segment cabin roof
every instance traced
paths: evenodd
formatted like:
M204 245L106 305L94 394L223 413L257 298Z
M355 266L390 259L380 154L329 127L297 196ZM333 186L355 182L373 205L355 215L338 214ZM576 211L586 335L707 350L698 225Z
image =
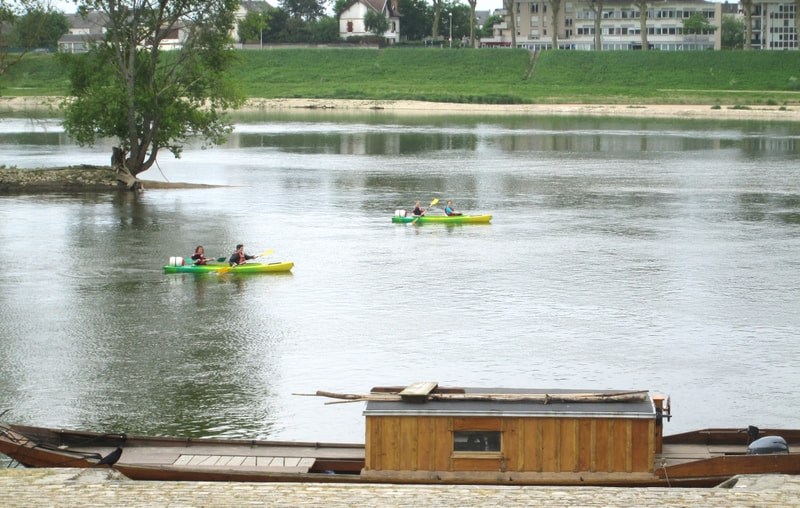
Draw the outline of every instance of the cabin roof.
M431 393L463 393L463 398L448 399L424 398L385 401L368 399L363 415L368 416L449 416L472 417L545 417L650 419L655 417L655 406L648 392L625 390L526 389L502 388L475 388L466 387L455 389L435 390ZM638 394L638 396L617 400L610 396L608 401L596 399L618 394ZM582 395L596 395L584 401L578 400ZM480 397L487 394L503 396L493 400L491 396ZM482 400L471 400L469 395L475 395ZM535 397L523 397L528 394Z

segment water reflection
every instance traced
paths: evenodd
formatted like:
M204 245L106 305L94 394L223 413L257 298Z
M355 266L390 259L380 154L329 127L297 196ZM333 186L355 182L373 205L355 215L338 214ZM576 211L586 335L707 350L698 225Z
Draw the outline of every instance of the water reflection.
M793 352L800 325L797 315L799 198L796 147L800 126L774 123L489 117L420 118L373 114L339 117L313 112L303 116L244 115L229 144L209 151L189 146L181 160L165 156L149 178L219 184L220 188L81 195L1 196L0 239L10 256L27 260L9 264L0 289L1 346L9 358L0 364L0 407L13 407L16 419L27 423L110 431L362 442L363 422L358 405L323 406L320 400L291 396L323 389L350 391L430 379L449 385L648 389L672 394L678 414L667 432L741 424L790 426L799 395L788 389L800 366ZM164 275L161 268L171 256L188 255L201 243L210 257L228 256L238 242L257 252L275 249L270 261L294 260L296 269L287 276ZM1 119L0 138L9 166L72 165L76 156L108 160L107 148L79 149L35 125ZM434 199L453 199L465 212L494 214L493 223L482 226L393 225L391 211ZM752 367L753 349L764 364Z

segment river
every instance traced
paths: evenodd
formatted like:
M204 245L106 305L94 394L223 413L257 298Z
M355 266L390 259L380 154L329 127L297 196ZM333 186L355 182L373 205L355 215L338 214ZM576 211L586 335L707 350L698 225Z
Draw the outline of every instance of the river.
M226 145L206 150L190 145L179 160L165 153L144 178L218 185L207 189L150 190L140 195L121 193L0 195L0 242L7 258L0 290L0 408L11 408L6 421L45 426L147 434L364 442L361 403L326 405L326 399L298 395L321 390L362 393L373 387L432 380L450 386L649 390L671 396L674 416L664 429L667 434L704 427L797 427L800 318L800 124L770 122L502 116L413 116L376 113L254 113L238 116L235 134ZM0 118L1 164L26 168L109 162L110 143L78 148L62 131L56 119ZM228 256L238 242L251 254L272 250L266 261L295 261L291 275L164 275L162 267L171 256L190 255L198 243L212 256ZM411 209L415 198L429 204L435 197L469 214L493 214L491 225L395 225L389 220L396 209Z

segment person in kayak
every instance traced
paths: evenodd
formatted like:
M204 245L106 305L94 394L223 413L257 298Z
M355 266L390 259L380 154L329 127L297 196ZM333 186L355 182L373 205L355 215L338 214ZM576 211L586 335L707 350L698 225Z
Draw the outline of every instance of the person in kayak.
M245 264L249 260L254 259L258 256L248 255L244 253L244 244L237 244L235 252L231 256L229 260L229 266L236 266L241 264Z
M427 208L423 211L420 207L420 202L421 201L417 200L414 205L414 209L412 211L412 216L419 217L424 215L427 210Z
M460 212L458 212L453 209L452 201L447 201L447 202L446 206L444 210L446 215L449 216L460 216L463 214Z
M192 265L207 265L207 260L204 255L204 249L202 245L197 246L195 251L191 258L193 261Z

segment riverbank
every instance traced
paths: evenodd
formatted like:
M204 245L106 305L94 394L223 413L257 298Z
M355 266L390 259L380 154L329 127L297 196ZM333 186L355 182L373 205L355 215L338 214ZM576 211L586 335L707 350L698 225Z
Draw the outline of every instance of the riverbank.
M80 166L39 169L0 168L0 195L7 194L24 194L50 192L104 192L121 190L125 189L124 185L116 179L113 169L109 166L78 165ZM219 186L173 182L166 182L143 180L143 190L160 189L212 188Z
M109 469L0 469L0 488L4 493L4 507L70 506L129 506L133 507L166 506L198 507L203 506L283 506L438 507L443 508L468 506L478 508L516 507L529 506L556 507L580 506L585 507L713 507L717 506L742 507L791 507L800 505L800 477L780 475L741 476L732 488L697 489L673 488L548 487L452 485L413 485L369 484L362 485L323 483L161 482L133 481Z
M305 99L256 99L248 99L241 111L316 111L347 112L368 111L415 115L511 115L534 116L586 116L652 118L686 118L724 120L800 121L800 106L716 106L705 104L684 105L624 104L476 104L389 100ZM62 98L58 97L0 97L0 112L51 111L55 112Z

